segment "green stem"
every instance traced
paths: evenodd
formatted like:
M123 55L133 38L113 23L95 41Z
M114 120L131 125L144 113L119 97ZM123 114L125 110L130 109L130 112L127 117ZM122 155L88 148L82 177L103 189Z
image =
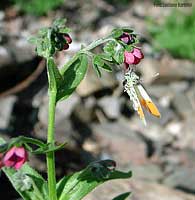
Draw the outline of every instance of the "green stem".
M55 164L55 157L54 152L50 152L46 154L47 162L48 183L49 196L49 200L57 200L56 187L56 181ZM48 118L48 133L47 142L50 143L54 143L55 139L54 134L55 113L56 101L56 92L50 91L49 92L49 101Z
M84 50L82 51L89 51L102 44L109 41L114 40L114 39L109 36L107 36L107 37L99 39L93 42L89 45L80 51Z

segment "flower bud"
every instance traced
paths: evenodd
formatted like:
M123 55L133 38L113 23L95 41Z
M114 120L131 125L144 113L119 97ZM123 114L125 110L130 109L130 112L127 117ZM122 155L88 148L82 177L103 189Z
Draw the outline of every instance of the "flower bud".
M16 146L13 147L7 151L3 159L3 165L7 167L12 167L16 169L17 170L21 168L23 164L27 161L28 157L28 155L26 149L23 147L14 147Z
M126 44L130 44L134 43L135 39L135 35L134 34L130 34L125 32L118 38Z
M71 44L72 43L72 39L69 34L64 34L63 36L68 44Z
M144 56L141 50L137 48L134 48L131 52L125 51L124 54L124 62L126 66L126 67L132 64L136 65L137 64L144 58Z

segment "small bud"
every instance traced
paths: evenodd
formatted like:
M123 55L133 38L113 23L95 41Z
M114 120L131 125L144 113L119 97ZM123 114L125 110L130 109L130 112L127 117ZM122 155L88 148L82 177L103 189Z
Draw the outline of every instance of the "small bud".
M63 49L63 50L67 50L69 48L69 44L68 43L64 44Z
M130 34L125 32L118 38L126 44L130 44L134 43L135 39L136 36L134 34Z
M69 34L64 34L63 36L68 44L71 44L72 43L72 39Z
M16 170L20 169L27 160L28 159L28 155L27 152L24 147L17 147L16 146L12 147L12 148L8 150L3 159L3 165L7 167L12 167L16 169Z

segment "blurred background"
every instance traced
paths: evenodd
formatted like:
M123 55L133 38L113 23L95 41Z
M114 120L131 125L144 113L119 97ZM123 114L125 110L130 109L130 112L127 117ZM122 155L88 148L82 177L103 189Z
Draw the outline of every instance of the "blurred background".
M61 52L57 56L57 62L61 66L80 48L81 44L88 44L92 41L106 35L115 27L130 26L138 33L145 58L141 61L137 68L141 76L143 84L161 112L161 119L156 119L146 113L147 127L143 125L137 114L133 110L127 95L123 93L122 81L123 77L122 69L116 68L113 73L102 73L102 78L97 77L91 65L85 78L72 96L67 100L58 104L56 114L56 141L68 141L66 148L56 153L57 175L59 179L63 175L79 170L92 161L100 159L114 159L117 163L118 168L122 170L133 170L133 178L128 180L110 182L99 188L85 198L85 200L109 200L123 192L132 191L132 196L128 199L137 200L195 200L195 136L194 132L195 116L195 11L193 7L194 0L188 1L193 6L181 7L163 7L155 6L153 1L109 0L27 0L1 0L0 5L0 136L7 140L12 137L22 135L34 137L45 140L47 128L47 78L44 60L36 56L33 46L26 41L41 28L50 25L54 19L61 17L67 18L67 23L73 30L71 34L73 41L68 51ZM0 193L1 199L12 200L20 199L2 173L0 179ZM30 156L30 164L46 177L46 166L44 156ZM168 0L170 1L155 1L157 3L174 3L178 1ZM181 4L187 1L180 1Z

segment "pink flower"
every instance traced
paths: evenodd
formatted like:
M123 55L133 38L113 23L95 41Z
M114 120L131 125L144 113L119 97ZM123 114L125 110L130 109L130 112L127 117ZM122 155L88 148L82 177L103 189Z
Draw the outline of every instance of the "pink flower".
M128 66L132 64L137 64L141 61L140 60L144 58L144 56L140 49L136 48L134 48L131 52L125 51L124 54L124 58L125 58L124 62L126 66Z
M124 33L118 38L126 44L130 44L134 42L135 36L135 35L124 32Z
M1 152L0 155L0 170L4 165L2 159L3 158L3 154Z
M66 34L63 34L64 39L66 40L66 44L65 42L63 50L64 49L65 50L69 48L69 44L73 43L72 42L72 39L69 34L65 33Z
M13 147L9 150L8 150L3 159L3 165L8 167L12 167L16 169L17 170L21 168L23 164L27 161L28 157L27 151L26 151L24 147L14 147L16 146Z

